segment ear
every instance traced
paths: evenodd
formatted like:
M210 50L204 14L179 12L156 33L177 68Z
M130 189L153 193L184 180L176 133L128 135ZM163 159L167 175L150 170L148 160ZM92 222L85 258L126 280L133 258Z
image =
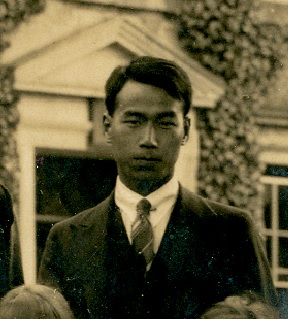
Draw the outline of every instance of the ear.
M181 145L185 145L189 138L190 132L190 124L191 126L190 118L186 116L184 118L184 132L183 139Z
M104 114L103 117L103 123L104 133L106 140L107 143L110 144L111 144L111 138L110 133L112 118L109 114Z

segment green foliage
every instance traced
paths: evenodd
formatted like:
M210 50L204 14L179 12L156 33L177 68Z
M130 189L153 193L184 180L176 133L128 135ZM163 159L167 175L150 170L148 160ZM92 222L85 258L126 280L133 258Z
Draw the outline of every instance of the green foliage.
M200 127L201 153L199 177L199 192L203 195L224 203L241 207L257 214L261 209L259 202L260 187L259 180L261 173L261 168L258 157L259 149L257 141L257 127L255 123L255 114L266 94L274 74L281 67L282 50L284 37L278 25L268 24L264 25L256 24L251 17L251 13L254 8L254 0L187 0L183 2L179 35L184 47L189 51L192 57L200 61L206 68L219 75L227 82L227 89L214 110L205 111L205 110L198 111L198 117L201 123Z

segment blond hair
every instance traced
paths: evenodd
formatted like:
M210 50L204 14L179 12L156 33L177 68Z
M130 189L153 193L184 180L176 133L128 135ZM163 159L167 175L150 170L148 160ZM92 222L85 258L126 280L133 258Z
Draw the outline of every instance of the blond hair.
M5 295L0 304L0 318L3 319L53 319L74 319L73 315L70 309L69 305L60 292L53 288L38 284L33 285L24 285L14 288Z
M238 295L229 296L223 301L217 303L206 311L199 319L282 319L277 309L267 304L258 296L254 293L247 290L244 294Z

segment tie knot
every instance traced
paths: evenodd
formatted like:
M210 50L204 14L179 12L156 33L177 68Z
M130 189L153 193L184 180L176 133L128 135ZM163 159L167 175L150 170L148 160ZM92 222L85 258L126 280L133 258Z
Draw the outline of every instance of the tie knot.
M147 199L143 198L137 205L137 211L139 214L143 214L148 215L151 209L151 204Z

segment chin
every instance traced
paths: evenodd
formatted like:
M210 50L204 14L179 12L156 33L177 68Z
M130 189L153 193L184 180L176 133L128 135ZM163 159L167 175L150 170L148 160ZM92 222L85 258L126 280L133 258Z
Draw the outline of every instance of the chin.
M143 180L143 182L151 184L158 184L162 185L166 183L171 179L172 175L159 175L159 172L153 172L141 171L136 175L139 180Z
M124 173L124 170L122 171L126 177L126 179L131 180L132 179L139 182L143 179L143 183L161 184L165 184L167 182L172 178L173 174L174 173L167 170L163 170L163 169L160 165L156 166L150 166L146 165L136 166L131 165Z

